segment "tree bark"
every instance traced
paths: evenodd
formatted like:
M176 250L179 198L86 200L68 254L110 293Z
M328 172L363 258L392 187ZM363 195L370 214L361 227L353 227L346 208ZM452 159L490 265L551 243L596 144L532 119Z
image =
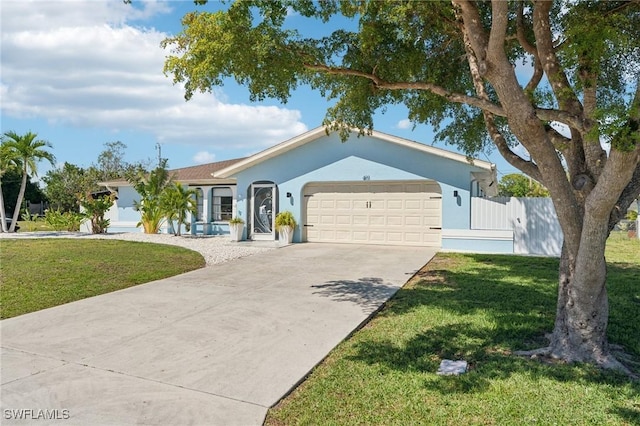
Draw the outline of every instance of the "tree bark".
M4 198L3 198L1 182L0 183L0 220L1 222L0 227L1 231L5 233L9 231L8 230L6 223L6 215L4 205Z
M592 362L604 367L614 367L619 368L617 361L610 355L606 334L609 313L606 286L606 265L604 261L604 247L598 248L590 247L589 250L602 252L601 256L603 261L593 265L589 269L593 274L586 280L579 280L577 276L584 275L584 271L576 271L576 262L570 256L567 250L563 247L560 263L559 274L559 285L555 324L547 354L556 359L561 359L567 362Z
M16 226L20 211L20 207L26 191L27 177L27 171L25 165L23 172L22 180L20 189L15 209L13 213L12 222L8 232L14 232Z

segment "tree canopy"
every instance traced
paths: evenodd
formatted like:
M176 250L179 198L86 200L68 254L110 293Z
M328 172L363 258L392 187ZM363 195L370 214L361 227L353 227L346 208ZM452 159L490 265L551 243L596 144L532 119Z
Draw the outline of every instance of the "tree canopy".
M570 361L591 361L606 367L622 368L610 352L606 337L608 312L604 247L608 235L640 191L640 1L457 1L445 2L380 0L372 1L250 0L234 2L223 12L191 12L183 17L183 31L162 43L173 50L165 63L165 73L184 86L187 100L197 91L209 91L231 78L248 88L252 101L273 98L285 102L299 85L307 84L336 103L328 109L324 123L345 136L352 127L364 132L374 128L373 113L398 103L407 106L412 122L432 124L437 130L436 138L460 146L468 155L492 147L514 167L543 184L549 191L564 235L556 322L549 346L538 353ZM347 28L331 25L338 16L351 21ZM323 26L309 32L305 22L322 22ZM519 144L529 153L526 157L520 154Z

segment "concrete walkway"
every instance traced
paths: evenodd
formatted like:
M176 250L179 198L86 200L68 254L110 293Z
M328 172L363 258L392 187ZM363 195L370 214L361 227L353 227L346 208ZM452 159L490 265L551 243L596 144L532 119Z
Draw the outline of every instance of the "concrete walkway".
M108 294L1 321L1 392L2 424L127 425L258 425L262 423L268 408L273 405L303 378L334 347L365 320L435 254L435 250L426 248L317 244L296 244L290 246Z

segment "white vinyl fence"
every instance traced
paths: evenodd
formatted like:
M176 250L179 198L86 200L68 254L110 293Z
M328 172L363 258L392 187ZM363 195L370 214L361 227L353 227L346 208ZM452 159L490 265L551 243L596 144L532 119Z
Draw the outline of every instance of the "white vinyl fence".
M484 198L472 197L471 202L471 229L494 230L512 230L514 234L514 252L518 254L528 254L552 256L560 256L563 239L563 236L551 198L512 198L506 197Z

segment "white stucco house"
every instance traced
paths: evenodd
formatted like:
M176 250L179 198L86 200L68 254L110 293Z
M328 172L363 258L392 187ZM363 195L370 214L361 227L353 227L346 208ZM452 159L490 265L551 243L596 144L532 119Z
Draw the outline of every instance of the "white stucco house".
M353 135L345 142L341 141L337 133L327 134L324 127L319 127L246 158L218 162L173 170L175 179L198 192L198 214L192 218L190 232L196 234L229 234L228 220L237 216L245 221L244 240L276 240L278 236L274 228L275 215L281 211L291 211L299 224L294 233L294 242L320 242L429 246L452 250L466 250L513 253L513 238L502 233L471 229L471 197L497 194L496 168L494 164L376 131L364 136ZM135 227L140 215L132 208L138 194L124 181L105 182L110 190L118 192L118 199L107 216L112 222L108 232L141 231Z

